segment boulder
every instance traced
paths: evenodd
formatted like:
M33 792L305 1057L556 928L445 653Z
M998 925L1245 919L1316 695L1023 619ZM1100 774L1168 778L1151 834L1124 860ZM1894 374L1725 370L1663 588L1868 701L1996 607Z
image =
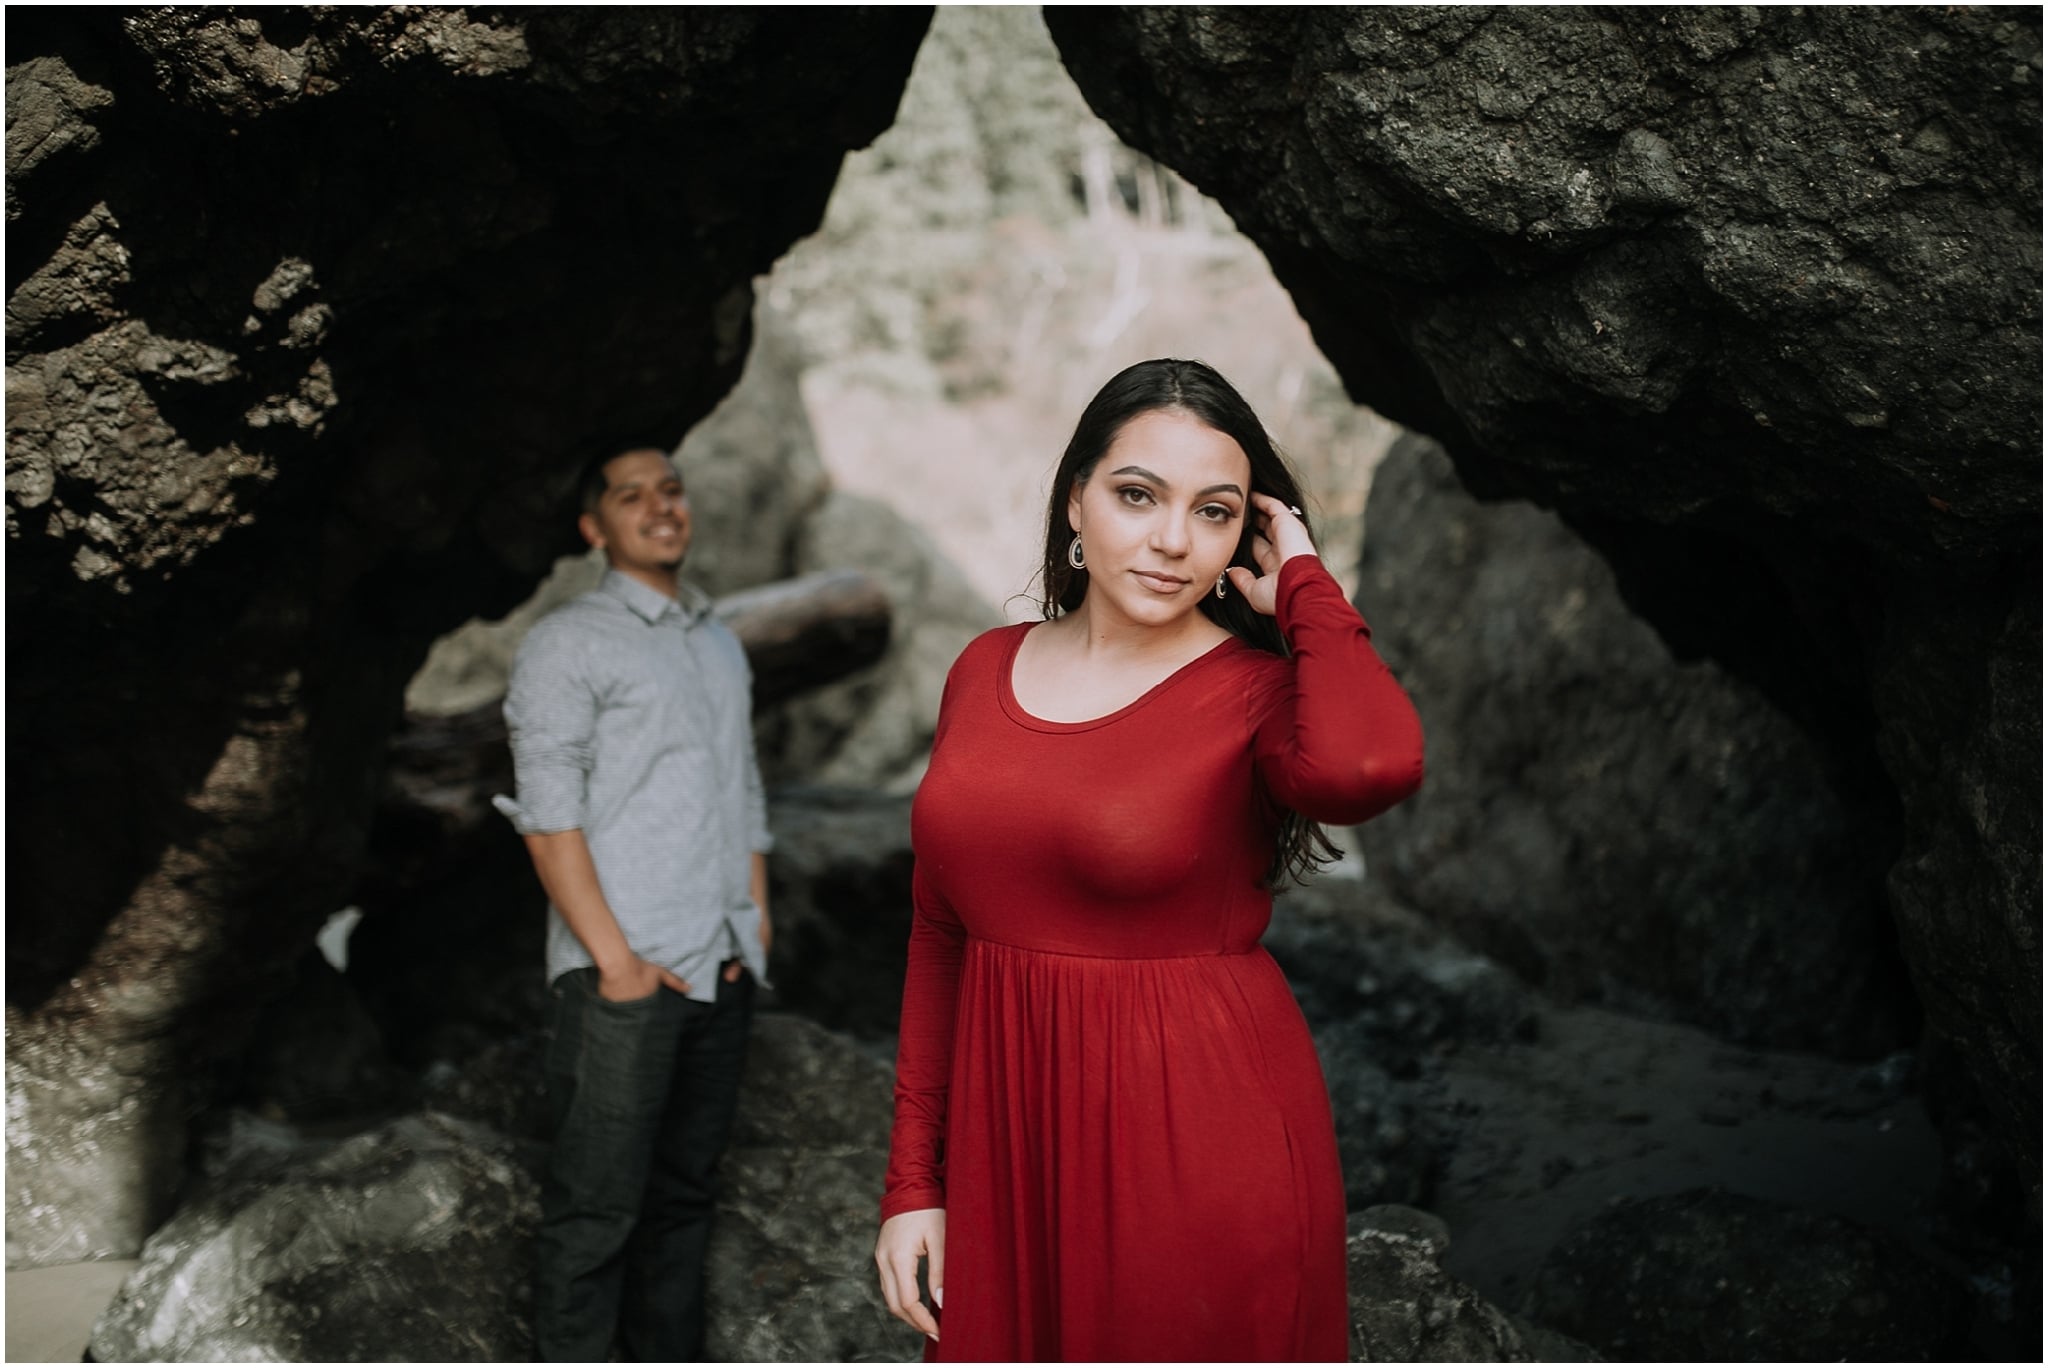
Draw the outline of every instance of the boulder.
M1535 1315L1615 1358L1660 1361L1950 1360L1971 1356L1963 1344L1965 1293L1952 1277L1891 1241L1837 1217L1773 1205L1710 1189L1619 1204L1564 1241L1546 1261L1535 1288Z
M2040 28L2033 15L1991 10L1856 12L1758 7L1676 12L1379 6L1287 9L1096 7L1048 10L1047 23L1084 95L1121 136L1214 195L1266 253L1355 397L1405 425L1440 436L1469 478L1633 522L1737 525L1820 549L1829 533L1906 560L1943 552L1974 561L2038 545Z
M174 1217L149 1240L140 1265L94 1328L90 1352L99 1361L504 1361L531 1357L533 1246L544 1145L505 1137L478 1122L430 1112L408 1115L336 1142L241 1113L208 1137L203 1177ZM871 1254L890 1125L890 1070L843 1038L799 1018L772 1012L757 1016L738 1116L725 1160L707 1275L710 1354L725 1360L903 1361L916 1337L889 1316L881 1298Z
M517 1147L479 1126L425 1113L409 1116L337 1143L264 1136L229 1156L233 1166L193 1194L145 1246L141 1263L93 1328L89 1354L97 1361L495 1361L527 1358L531 1354L532 1234L538 1215L538 1182Z
M1738 1042L1869 1057L1912 1042L1918 1025L1883 895L1898 833L1881 774L1849 774L1766 697L1713 661L1682 661L1621 599L1610 566L1554 515L1520 503L1481 504L1465 492L1442 449L1422 438L1403 437L1376 472L1358 594L1379 648L1416 702L1429 744L1424 791L1362 829L1357 842L1371 872L1407 904L1425 908L1468 943L1564 1001L1591 1001L1699 1025Z

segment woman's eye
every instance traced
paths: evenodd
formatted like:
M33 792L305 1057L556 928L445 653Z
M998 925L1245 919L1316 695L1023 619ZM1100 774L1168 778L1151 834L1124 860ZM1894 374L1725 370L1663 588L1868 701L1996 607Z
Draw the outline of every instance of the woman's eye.
M1120 496L1126 503L1136 505L1150 502L1151 498L1150 491L1140 486L1125 486L1118 491Z
M1208 505L1199 510L1200 515L1212 521L1221 522L1227 522L1235 516L1234 511L1227 507L1219 505Z

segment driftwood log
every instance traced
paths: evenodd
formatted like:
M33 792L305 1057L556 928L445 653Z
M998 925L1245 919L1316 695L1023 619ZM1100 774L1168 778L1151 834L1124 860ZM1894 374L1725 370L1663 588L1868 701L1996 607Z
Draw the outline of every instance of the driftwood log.
M717 615L736 633L746 651L754 674L754 705L757 711L838 679L879 660L890 645L892 608L880 582L857 570L821 571L744 590L718 600Z

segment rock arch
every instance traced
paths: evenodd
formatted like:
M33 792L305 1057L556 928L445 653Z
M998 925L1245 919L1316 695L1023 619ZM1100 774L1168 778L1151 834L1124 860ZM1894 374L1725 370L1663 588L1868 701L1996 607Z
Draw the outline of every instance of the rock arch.
M541 9L484 19L458 7L425 9L42 11L12 27L9 72L9 682L8 1053L11 1264L131 1253L161 1214L181 1166L184 1110L348 885L405 682L435 637L478 611L509 608L562 550L564 483L583 452L633 440L672 445L735 381L746 349L751 278L818 221L842 156L888 124L930 12Z

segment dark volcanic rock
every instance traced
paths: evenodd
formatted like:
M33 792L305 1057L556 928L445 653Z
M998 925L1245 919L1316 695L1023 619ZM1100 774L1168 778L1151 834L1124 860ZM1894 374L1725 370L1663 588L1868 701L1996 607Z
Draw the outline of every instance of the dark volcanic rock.
M310 1140L286 1128L238 1115L210 1148L202 1185L146 1246L142 1263L95 1327L91 1348L98 1361L505 1361L531 1356L532 1269L542 1146L507 1139L475 1123L430 1113L405 1117L339 1142ZM901 1361L916 1338L889 1316L881 1298L871 1255L890 1124L890 1071L841 1036L786 1013L757 1017L734 1135L724 1162L708 1270L709 1350L716 1360Z
M746 349L750 281L818 221L842 156L887 125L929 15L926 10L541 9L42 9L9 25L8 599L9 665L9 1260L39 1262L134 1252L174 1182L182 1119L350 882L369 819L381 746L428 642L468 617L507 609L575 539L566 486L583 455L632 440L672 446L733 382Z
M1883 895L1884 870L1896 851L1895 814L1882 804L1883 788L1833 773L1821 748L1755 690L1710 661L1683 662L1621 601L1610 567L1553 515L1520 503L1481 505L1465 492L1440 448L1422 438L1404 437L1375 472L1359 598L1375 614L1375 641L1417 703L1431 747L1424 792L1367 826L1359 838L1369 869L1409 904L1428 909L1471 943L1557 996L1689 1021L1743 1042L1871 1056L1912 1042L1917 1026Z
M1123 137L1213 194L1261 247L1355 397L1443 441L1470 486L1552 504L1614 563L1622 592L1685 657L1708 653L1775 698L1854 775L1880 762L1899 795L1904 847L1887 886L1907 960L1932 1025L1961 1043L2038 1198L2040 1062L2040 14L2006 9L1315 7L1048 9L1048 25L1089 101Z
M1962 1290L1950 1277L1884 1239L1836 1217L1779 1207L1717 1191L1703 1190L1617 1206L1565 1241L1547 1260L1536 1288L1536 1315L1616 1358L1667 1361L1950 1360L1962 1351Z

